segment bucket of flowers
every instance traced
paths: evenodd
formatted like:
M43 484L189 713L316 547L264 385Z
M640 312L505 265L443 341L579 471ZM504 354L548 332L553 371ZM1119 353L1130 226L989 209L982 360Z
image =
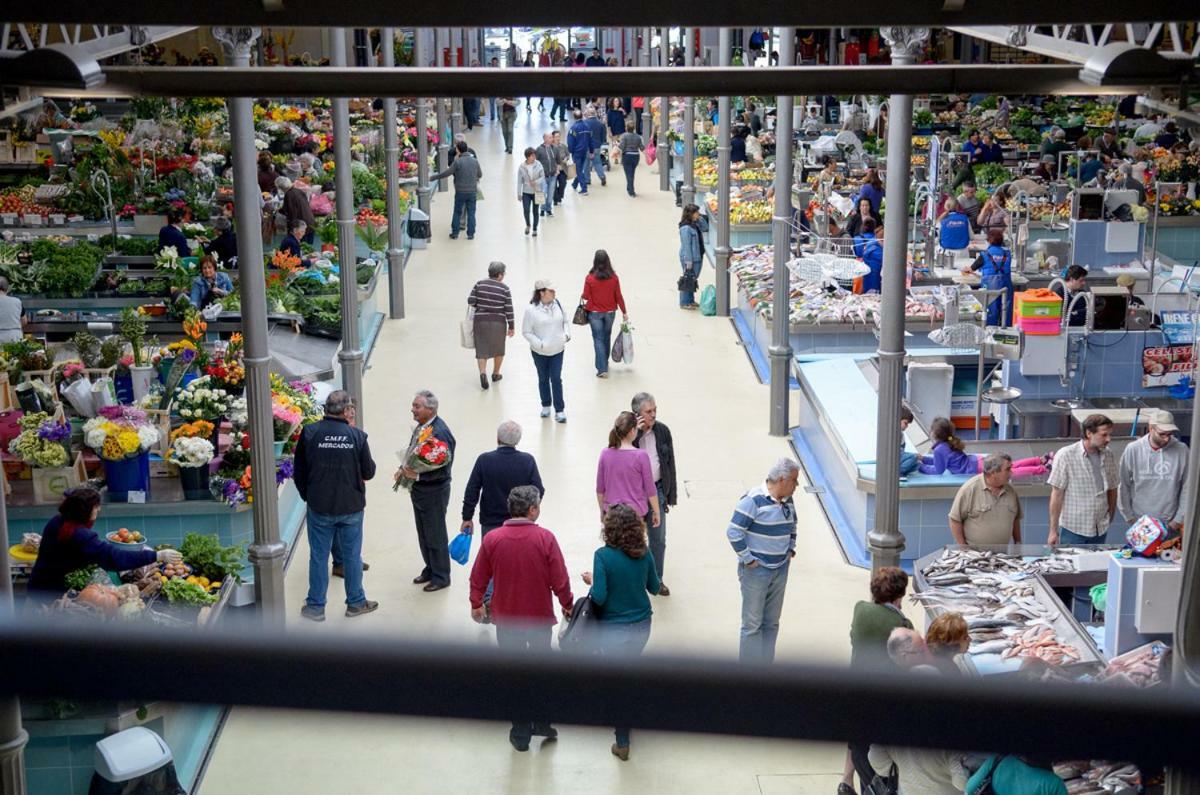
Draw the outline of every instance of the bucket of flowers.
M9 445L9 452L21 458L24 463L30 466L35 499L38 503L53 503L61 500L63 492L81 483L83 478L75 466L71 466L70 441L71 431L70 426L42 412L25 414L19 421L21 432Z
M193 422L204 419L219 429L220 420L230 409L233 399L227 390L216 387L212 376L206 375L198 378L176 392L174 403L175 410L185 422Z
M129 406L108 406L101 409L98 416L88 421L84 427L84 441L100 458L104 468L106 484L112 501L122 502L129 501L131 493L139 493L143 499L149 487L149 451L159 440L159 431L148 419L145 411Z
M173 434L172 445L167 459L179 468L182 489L186 500L208 500L212 498L210 487L210 464L215 454L214 445L206 438L199 436L179 435Z

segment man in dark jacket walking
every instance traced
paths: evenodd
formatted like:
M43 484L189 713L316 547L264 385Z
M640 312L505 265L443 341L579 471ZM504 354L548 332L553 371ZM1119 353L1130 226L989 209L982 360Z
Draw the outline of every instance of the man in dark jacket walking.
M446 169L431 176L431 182L452 175L455 192L450 237L457 240L461 227L461 216L465 210L466 216L468 240L474 238L476 227L476 206L479 181L483 175L478 161L464 141L458 141L455 145L456 154L454 159Z
M604 152L607 143L608 133L607 128L594 109L590 107L584 114L584 122L587 126L592 139L592 166L599 177L602 186L606 186L606 166Z
M461 532L473 533L475 508L478 504L483 537L509 519L508 500L510 492L518 486L534 486L542 497L545 492L536 461L532 455L515 449L523 434L519 423L510 420L501 423L497 431L497 449L482 454L476 459L464 493ZM493 586L489 583L484 599L485 605L490 603Z
M304 429L296 447L294 465L294 482L301 497L307 504L307 532L310 549L309 592L300 615L314 621L324 621L326 594L329 580L328 561L332 545L337 542L340 548L346 595L346 617L360 616L378 609L378 602L366 600L362 585L363 565L361 559L363 516L365 505L365 481L374 478L376 468L367 441L367 434L353 426L355 408L349 394L341 389L331 393L325 402L325 419Z
M656 418L657 407L653 395L640 391L631 400L631 409L637 418L637 435L633 444L647 453L651 462L651 475L656 484L660 516L660 523L655 528L648 516L646 523L649 545L660 582L663 578L666 538L666 517L669 507L677 504L677 480L674 448L670 429ZM667 596L671 593L664 583L660 586L658 596Z
M583 119L581 111L577 110L573 112L575 120L568 132L567 141L567 146L576 168L576 176L572 183L572 187L578 188L580 195L587 195L590 179L591 160L594 149L593 139L587 123Z
M424 585L424 592L434 592L450 586L450 563L446 514L450 495L451 473L456 441L448 426L438 415L439 399L431 392L423 389L414 396L411 406L412 415L417 424L413 432L408 450L404 457L406 463L418 444L422 434L428 427L432 436L447 444L451 459L443 466L435 470L419 473L405 465L395 473L395 478L398 482L402 477L412 481L410 492L420 550L425 565L421 573L413 580L414 584Z

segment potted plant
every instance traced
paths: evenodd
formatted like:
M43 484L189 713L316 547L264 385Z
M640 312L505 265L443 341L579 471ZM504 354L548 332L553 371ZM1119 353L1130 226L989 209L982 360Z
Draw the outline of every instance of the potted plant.
M144 348L147 325L145 318L134 307L126 307L122 312L120 323L120 334L132 348L133 362L129 369L132 381L134 402L140 401L149 394L155 368L146 362Z
M168 460L180 468L181 485L186 500L206 500L212 498L210 487L210 465L215 453L214 445L208 439L195 436L180 435L174 439Z
M118 502L128 502L131 494L140 494L143 500L149 488L149 451L159 440L159 430L148 421L146 411L126 406L109 406L101 409L98 416L88 421L84 427L84 441L101 459L110 500Z

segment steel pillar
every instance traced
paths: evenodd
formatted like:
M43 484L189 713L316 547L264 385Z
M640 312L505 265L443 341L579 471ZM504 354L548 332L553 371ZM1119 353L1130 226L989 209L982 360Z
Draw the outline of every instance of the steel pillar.
M683 184L681 190L681 197L684 205L695 203L696 194L694 177L695 119L694 97L690 96L684 98L685 105L683 122L684 130L684 147ZM684 28L685 68L690 68L693 64L692 48L691 47L694 28Z
M404 295L404 267L402 245L402 220L399 209L399 180L398 176L399 140L397 125L397 99L388 96L384 101L384 122L386 177L386 209L388 221L388 244L387 255L389 279L389 318L400 319L405 316ZM381 28L381 41L384 67L394 67L394 29L390 27Z
M462 98L456 97L451 99L450 129L451 141L447 144L452 146L457 135L463 132ZM450 67L453 71L459 68L458 59L458 46L457 41L461 36L461 30L456 28L448 28L447 34L450 62Z
M352 182L350 129L348 99L336 98L332 100L334 134L335 182L336 189L335 206L338 230L338 257L340 272L342 327L342 340L337 359L341 366L342 388L349 393L357 409L357 422L360 427L365 426L365 411L362 386L363 358L359 336L358 305L356 267L356 236ZM331 50L332 65L343 65L346 57L344 39L339 33L343 29L335 28Z
M429 97L418 97L417 102L415 132L417 139L418 171L418 183L417 194L418 206L427 216L430 212L430 196L431 190L429 182L430 172L429 166L428 119L430 101ZM419 69L428 66L429 56L425 29L417 28L414 32L414 61Z
M900 443L899 415L902 393L902 374L905 349L904 334L908 225L907 212L910 176L912 94L893 94L889 101L887 184L891 209L886 215L882 281L881 328L877 353L879 364L877 431L875 525L868 535L873 571L885 566L898 566L905 539L899 527L899 465ZM912 64L922 52L929 35L929 28L884 27L881 32L890 47L893 64Z
M256 486L252 506L254 540L248 551L248 558L255 570L255 595L264 629L283 629L285 605L283 578L287 547L280 538L275 473L274 438L270 384L265 265L260 226L253 104L251 98L227 98L233 168L242 320L244 343L245 388L251 445L251 464ZM253 43L260 33L258 28L218 28L213 29L213 36L222 45L227 60L236 66L248 66ZM345 43L343 34L339 40L344 52Z
M672 159L667 134L669 128L670 102L670 96L664 95L660 99L660 126L657 145L659 161L660 177L660 190L671 191L670 166ZM669 27L662 27L660 38L660 66L665 69L670 62Z
M728 271L730 252L730 173L731 99L727 94L718 98L718 129L717 142L718 164L718 202L715 256L716 278L716 315L726 317L730 315L730 280ZM719 34L719 66L728 68L731 64L731 28L722 27Z
M436 103L436 118L438 139L436 169L439 173L447 167L450 142L447 138L447 118L444 98L437 98ZM436 64L439 69L445 68L443 57L445 49L445 33L443 28L435 28L435 52ZM448 180L439 180L437 192L444 192L448 190Z
M770 404L769 433L775 436L786 436L789 427L790 367L792 352L790 344L790 273L787 266L790 256L792 206L791 199L793 172L792 108L794 99L789 95L779 95L777 99L776 132L776 146L773 232L774 284L774 302L772 316L772 343L769 349L770 371ZM794 28L781 28L780 64L788 64L794 57Z

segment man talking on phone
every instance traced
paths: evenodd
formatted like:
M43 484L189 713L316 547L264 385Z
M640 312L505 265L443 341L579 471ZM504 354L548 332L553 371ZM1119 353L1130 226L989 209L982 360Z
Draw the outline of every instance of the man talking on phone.
M646 392L639 392L631 400L631 409L637 418L637 434L633 444L647 453L651 463L651 475L657 489L658 504L661 508L659 524L655 527L648 514L646 521L649 545L660 582L663 578L666 538L666 517L669 507L677 504L677 478L672 436L668 427L657 420L657 407L654 397ZM664 582L658 591L658 596L669 596L670 592Z

